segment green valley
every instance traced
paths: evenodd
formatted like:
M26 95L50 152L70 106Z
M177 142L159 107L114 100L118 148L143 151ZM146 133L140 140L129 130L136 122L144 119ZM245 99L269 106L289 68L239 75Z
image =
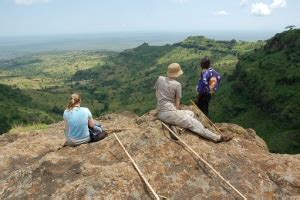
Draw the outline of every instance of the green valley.
M180 80L183 84L184 96L183 103L189 103L189 99L195 96L195 88L199 74L199 59L205 56L210 56L215 62L217 67L225 76L233 71L238 60L238 56L254 49L259 48L263 45L263 42L238 42L234 40L230 41L217 41L200 36L198 37L190 37L182 42L171 45L157 46L150 46L145 43L136 48L123 51L116 56L108 58L104 65L98 65L91 69L78 71L73 78L77 89L82 91L83 93L89 91L89 95L94 95L94 98L101 98L104 105L103 111L108 112L127 110L133 111L140 114L155 108L156 103L153 86L158 76L166 74L166 67L173 62L177 62L181 64L185 74Z
M35 119L28 120L25 112L17 121L3 110L1 114L8 117L10 126L14 124L31 123L50 123L54 121L61 120L61 116L67 102L69 95L73 92L77 91L83 94L84 100L84 104L90 108L95 116L110 112L117 112L125 110L129 110L138 114L142 114L155 108L156 103L152 87L158 75L165 74L165 69L168 64L172 62L177 62L181 63L186 73L183 79L187 95L185 95L185 103L188 103L189 98L194 96L194 86L198 78L198 66L199 58L206 55L211 56L215 59L216 65L222 72L231 73L237 61L238 55L262 46L263 42L223 41L217 41L200 36L201 37L190 37L182 42L171 45L157 46L150 46L145 43L136 48L117 53L104 51L58 51L46 52L29 55L7 60L0 60L0 83L19 90L30 98L30 102L34 108L43 112L44 118L37 115ZM16 109L24 107L28 101L14 106ZM4 100L3 104L8 105L9 100Z
M88 106L96 117L106 113L119 112L127 110L132 111L140 115L156 107L156 103L153 86L158 76L166 74L167 65L173 62L179 62L185 74L179 79L183 87L183 96L182 103L186 104L197 95L195 89L199 77L200 69L199 62L202 57L209 56L213 62L214 67L223 74L223 81L219 91L213 98L211 105L211 117L213 121L236 123L248 128L254 128L266 141L271 151L283 153L299 153L299 104L297 100L300 96L299 77L299 47L300 35L299 30L291 30L276 35L268 41L249 42L232 40L228 41L220 41L206 38L202 36L192 36L178 43L159 46L151 46L145 43L135 48L126 50L119 53L100 51L74 51L48 52L6 60L0 61L0 83L8 85L11 90L27 100L9 104L9 96L1 102L5 105L10 105L11 109L1 110L1 115L8 124L29 123L37 122L48 123L60 120L69 96L72 92L80 92L83 96L84 106ZM13 112L12 108L24 110L22 117L16 120L7 113ZM35 110L44 117L31 118L24 114ZM31 102L27 104L21 102Z
M32 124L41 123L49 124L58 121L62 119L62 113L67 103L70 94L74 92L71 79L75 72L79 70L88 69L93 67L97 64L101 63L105 57L115 54L111 52L85 51L64 51L62 52L48 52L6 60L0 61L0 98L1 110L0 108L2 126L0 130L0 134L7 132L10 128L24 124ZM85 102L89 107L97 107L100 103L88 98Z

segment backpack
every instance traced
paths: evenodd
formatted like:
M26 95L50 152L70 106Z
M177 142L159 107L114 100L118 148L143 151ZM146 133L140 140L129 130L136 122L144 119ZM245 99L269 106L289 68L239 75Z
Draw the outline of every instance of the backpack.
M106 131L104 129L100 124L95 124L95 128L93 128L89 127L89 132L91 140L90 142L96 142L103 139L108 135Z
M219 72L214 69L210 67L210 68L206 70L207 71L201 73L201 76L198 83L197 91L202 94L206 93L210 93L211 88L215 93L219 88L219 87L221 80L221 75Z
M221 74L217 71L214 69L212 67L210 71L211 75L210 77L212 77L210 78L215 77L216 83L213 89L215 92L218 90L221 82Z

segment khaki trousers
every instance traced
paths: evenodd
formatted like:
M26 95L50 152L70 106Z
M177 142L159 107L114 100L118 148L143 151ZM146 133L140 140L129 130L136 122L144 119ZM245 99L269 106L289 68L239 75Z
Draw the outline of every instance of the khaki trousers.
M194 114L192 111L186 110L177 110L175 111L171 111L159 112L158 115L159 119L164 122L170 124L174 125L191 130L193 132L194 132L203 137L214 141L218 141L220 140L220 136L212 132L204 127L201 122L194 118Z

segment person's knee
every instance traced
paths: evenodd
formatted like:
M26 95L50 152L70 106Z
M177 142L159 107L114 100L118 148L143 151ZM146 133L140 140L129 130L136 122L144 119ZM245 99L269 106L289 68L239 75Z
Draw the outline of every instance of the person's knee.
M165 114L167 113L158 113L157 117L158 117L159 120L164 121L169 117Z
M193 127L194 126L194 122L192 117L188 115L184 116L186 117L181 118L180 122L180 126L184 128L189 129Z
M194 117L195 116L193 111L188 110L184 110L184 115L186 115L190 117Z
M189 112L188 110L188 114L192 117L196 116L194 114L194 112L190 111Z

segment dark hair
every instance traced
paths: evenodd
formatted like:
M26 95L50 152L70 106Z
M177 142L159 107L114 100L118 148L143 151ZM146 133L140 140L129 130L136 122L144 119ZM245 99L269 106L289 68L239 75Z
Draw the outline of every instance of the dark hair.
M208 69L210 66L210 59L208 57L204 57L201 61L201 68L204 69Z
M68 110L72 110L75 106L75 105L81 101L81 98L79 94L77 93L73 93L75 94L72 94L68 105L67 108Z

